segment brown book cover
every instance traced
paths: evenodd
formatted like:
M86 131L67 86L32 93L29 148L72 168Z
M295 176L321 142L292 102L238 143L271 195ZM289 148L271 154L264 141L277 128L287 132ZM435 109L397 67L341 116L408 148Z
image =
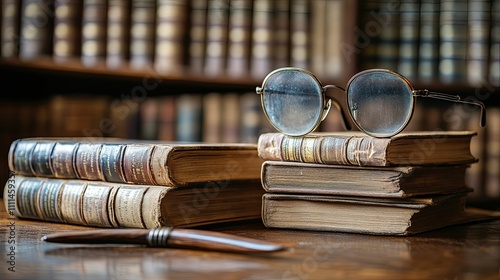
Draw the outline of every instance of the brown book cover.
M273 61L273 40L274 36L273 27L273 1L269 0L255 0L253 6L253 20L252 27L253 33L252 37L251 66L251 72L253 77L261 79L272 70L274 64Z
M136 0L132 2L131 12L130 49L130 65L132 69L142 70L147 67L152 67L154 62L155 46L156 22L156 0Z
M82 42L81 59L85 66L93 66L101 62L104 62L106 56L107 36L107 19L108 7L107 0L84 0L83 4L82 25Z
M291 66L307 69L309 68L310 64L309 50L310 38L311 37L309 32L310 28L310 1L304 0L291 0L291 11L290 15L291 19L291 24L290 28L291 32L291 43L290 41L291 49Z
M17 57L19 52L20 34L20 29L19 25L21 16L21 1L15 0L3 0L1 8L1 56L4 58L12 58Z
M204 64L206 48L207 29L207 18L208 0L192 0L190 10L190 21L191 19L189 30L189 50L188 55L190 72L191 71L194 73L202 73L204 69Z
M167 73L182 71L185 65L184 57L185 53L184 46L186 37L185 29L188 18L187 1L163 0L159 0L157 3L157 17L156 33L155 66L155 71Z
M447 195L430 197L410 198L395 198L349 197L310 195L264 194L262 218L265 226L271 228L296 229L318 231L349 232L376 235L410 235L448 226L468 222L500 217L500 212L496 212L465 208L466 192Z
M107 138L24 138L13 142L9 151L9 168L16 174L20 175L74 179L99 180L111 182L152 185L179 186L210 181L249 180L259 180L262 161L257 155L257 147L253 144L205 143L153 142ZM93 166L98 162L100 166Z
M432 166L408 166L386 167L364 167L344 165L332 165L292 162L267 161L263 164L261 178L263 187L267 192L278 193L325 195L337 195L383 197L404 197L451 193L468 190L465 183L465 172L468 165ZM453 176L443 176L443 174L453 174Z
M227 75L235 77L246 77L249 72L250 48L252 19L251 21L252 13L252 0L230 0L229 17L228 44L227 57Z
M106 54L106 65L110 68L117 68L122 67L128 63L129 53L129 42L130 20L130 1L122 0L108 0L107 31Z
M82 11L83 4L82 0L63 0L55 1L54 31L53 42L54 40L53 52L53 56L56 61L64 61L70 58L80 57L81 51Z
M443 131L437 132L430 131L426 132L413 132L401 133L390 138L377 138L369 136L361 132L348 132L314 133L301 137L293 137L278 133L266 133L259 136L258 147L259 156L264 160L285 161L292 161L314 163L347 165L370 166L417 165L441 165L466 164L476 162L476 158L471 154L470 145L471 139L478 133L470 131Z
M208 1L207 12L207 29L206 46L204 66L204 73L211 76L218 76L224 74L226 70L227 60L228 25L229 19L229 0L214 0Z
M52 53L53 20L54 6L53 0L24 0L22 3L21 17L20 36L20 44L19 57L22 59L34 59L44 55L48 55Z
M208 182L183 188L159 186L108 183L100 181L54 179L35 177L11 176L4 189L4 197L9 197L5 202L5 206L9 214L14 217L88 226L97 227L142 228L153 228L165 226L191 227L217 223L221 223L260 218L261 202L263 192L258 180L215 182Z

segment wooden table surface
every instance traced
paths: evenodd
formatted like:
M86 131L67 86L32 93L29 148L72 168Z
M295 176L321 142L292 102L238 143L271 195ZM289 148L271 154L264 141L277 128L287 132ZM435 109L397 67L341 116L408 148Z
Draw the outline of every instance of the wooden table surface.
M486 279L500 279L500 219L446 228L409 237L389 237L339 233L332 233L266 229L259 221L212 227L208 229L280 243L289 247L289 251L259 255L247 255L179 249L148 248L128 245L97 245L59 244L42 242L40 239L44 234L74 230L90 230L94 228L27 220L9 219L3 208L0 215L2 250L0 268L0 279L208 279Z

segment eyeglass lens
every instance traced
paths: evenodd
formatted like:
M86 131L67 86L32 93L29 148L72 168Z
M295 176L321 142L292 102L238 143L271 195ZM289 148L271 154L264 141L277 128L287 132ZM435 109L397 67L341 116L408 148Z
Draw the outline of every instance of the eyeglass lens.
M299 71L281 71L269 76L263 86L263 92L266 92L261 96L264 109L270 121L277 129L286 134L294 136L300 135L304 135L312 131L319 123L323 114L324 100L322 92L322 87L316 79L310 75Z
M401 131L407 124L413 112L413 100L412 88L404 79L393 73L381 71L374 71L372 72L366 72L352 78L347 87L347 99L349 111L353 119L359 128L369 134L381 137L391 136Z

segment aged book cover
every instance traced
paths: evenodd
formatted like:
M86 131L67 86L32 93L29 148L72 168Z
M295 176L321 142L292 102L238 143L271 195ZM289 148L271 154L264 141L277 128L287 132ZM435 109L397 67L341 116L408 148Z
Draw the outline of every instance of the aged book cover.
M263 191L258 180L215 182L210 182L181 188L158 186L108 183L99 181L54 179L37 177L11 176L4 189L4 201L7 212L14 217L97 227L142 228L154 228L164 226L191 227L209 224L260 218L261 202Z
M25 138L14 141L11 145L9 152L9 168L17 175L60 178L67 179L99 180L108 182L142 184L147 185L182 186L194 183L201 183L209 181L223 182L235 180L259 180L262 161L257 154L256 144L216 143L209 144L205 143L153 142L107 138Z
M329 195L365 196L374 197L407 197L419 195L444 194L467 190L465 182L465 174L467 165L435 166L407 166L385 167L363 167L344 165L330 165L294 162L267 161L263 164L261 177L263 187L267 192L278 193ZM447 174L453 174L453 176L444 176Z
M466 192L447 195L419 198L373 198L307 195L267 194L263 195L263 207L262 218L265 225L270 228L300 229L304 230L346 232L380 235L410 235L443 227L456 224L487 219L496 217L500 217L500 213L473 209L465 209Z
M401 133L390 138L375 138L359 132L349 132L314 133L301 137L293 137L278 133L264 133L259 137L258 146L258 152L260 157L265 160L306 162L311 163L370 166L417 165L445 165L468 164L478 161L471 153L470 146L471 139L478 133L470 131L409 132Z

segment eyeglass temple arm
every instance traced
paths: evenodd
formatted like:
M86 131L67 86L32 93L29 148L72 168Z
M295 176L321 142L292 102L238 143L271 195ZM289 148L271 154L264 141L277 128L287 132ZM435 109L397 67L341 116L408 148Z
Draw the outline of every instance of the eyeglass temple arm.
M427 91L429 90L413 90L413 95L419 97L428 97L438 99L455 102L469 104L479 106L481 109L480 127L485 127L486 125L486 110L485 105L481 102L476 100L476 101L463 100L459 95L453 95Z
M342 123L344 127L344 129L349 131L352 130L350 123L348 122L348 118L339 101L338 101L330 95L329 95L325 93L325 95L329 97L332 101L333 105L337 108L341 115L342 121ZM341 87L334 85L327 85L323 87L325 88L324 89L330 88L334 88L339 89L345 92L345 89Z

